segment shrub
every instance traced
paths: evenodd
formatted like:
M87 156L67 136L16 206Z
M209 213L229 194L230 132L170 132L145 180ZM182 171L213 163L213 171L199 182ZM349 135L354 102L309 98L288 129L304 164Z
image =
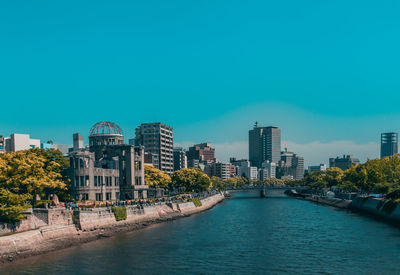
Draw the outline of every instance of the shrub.
M197 198L193 198L189 201L193 202L196 207L198 207L202 206L202 202Z
M116 206L118 207L112 207L112 210L114 214L116 221L125 220L126 220L127 216L127 212L125 207L121 206Z

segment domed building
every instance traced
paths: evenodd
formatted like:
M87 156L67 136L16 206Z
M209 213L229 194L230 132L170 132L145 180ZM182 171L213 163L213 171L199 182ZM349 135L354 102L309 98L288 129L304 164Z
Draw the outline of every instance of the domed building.
M119 145L124 144L124 138L122 130L118 125L112 122L108 121L102 121L97 123L90 129L89 136L89 147L90 151L95 153L95 156L98 160L102 158L105 151L107 151L106 148L111 145Z
M97 123L90 129L89 138L89 144L92 148L92 146L99 146L119 144L124 144L124 138L122 130L118 125L112 122L108 121L102 121Z
M125 144L122 129L115 123L108 121L102 121L97 123L90 129L89 136L89 147L84 148L74 144L74 151L69 154L70 160L70 166L69 171L73 196L79 200L108 201L114 201L147 198L148 187L144 183L144 147Z

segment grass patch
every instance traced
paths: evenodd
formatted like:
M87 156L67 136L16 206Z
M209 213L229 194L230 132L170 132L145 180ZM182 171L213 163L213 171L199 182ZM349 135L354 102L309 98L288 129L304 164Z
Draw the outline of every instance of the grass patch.
M196 198L193 198L189 201L193 202L196 207L198 207L202 206L202 202L200 200Z
M112 207L112 210L114 214L116 221L126 220L127 216L127 212L125 207L121 206L116 206L118 207Z

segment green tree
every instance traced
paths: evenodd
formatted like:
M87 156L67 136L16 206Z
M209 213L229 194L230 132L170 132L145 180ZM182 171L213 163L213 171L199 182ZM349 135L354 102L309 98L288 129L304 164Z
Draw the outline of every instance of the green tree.
M4 220L19 220L24 216L20 213L31 205L35 205L35 201L36 195L44 196L46 190L50 191L60 189L65 189L66 185L62 178L60 172L63 168L61 162L55 158L51 157L54 152L48 155L41 149L30 150L0 154L0 218Z
M193 191L198 192L209 190L212 188L212 184L211 180L208 175L203 172L199 169L190 168L186 168L174 172L172 176L172 187L180 191L187 192Z
M145 171L145 184L152 187L157 188L168 188L168 187L171 183L171 178L169 175L154 167L149 165L144 165Z
M329 168L328 168L325 174L324 180L326 181L328 187L330 187L335 186L340 184L344 175L344 171L339 168L335 167L331 167Z

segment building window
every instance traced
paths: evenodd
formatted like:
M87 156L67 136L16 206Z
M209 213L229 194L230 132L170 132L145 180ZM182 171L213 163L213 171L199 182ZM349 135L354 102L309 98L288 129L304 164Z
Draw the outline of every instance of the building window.
M103 186L103 176L99 176L100 181L99 179L99 185L102 186Z
M107 192L106 195L106 200L109 201L111 200L111 192Z
M84 176L80 176L80 186L84 186Z
M115 177L115 183L114 181L115 186L118 186L119 185L118 181L118 177Z
M87 176L89 175L85 176L85 186L89 186L89 176Z
M96 193L96 201L103 201L103 194L101 193Z
M120 200L120 193L118 192L115 193L116 199L116 200Z
M75 176L75 186L78 187L79 185L79 176Z
M98 186L98 177L96 176L94 176L94 186Z
M108 186L109 186L109 180L107 175L105 178L105 185Z
M82 200L85 201L89 199L88 196L88 194L87 193L83 193L82 196Z
M80 168L84 168L84 163L83 159L79 159L80 167Z

